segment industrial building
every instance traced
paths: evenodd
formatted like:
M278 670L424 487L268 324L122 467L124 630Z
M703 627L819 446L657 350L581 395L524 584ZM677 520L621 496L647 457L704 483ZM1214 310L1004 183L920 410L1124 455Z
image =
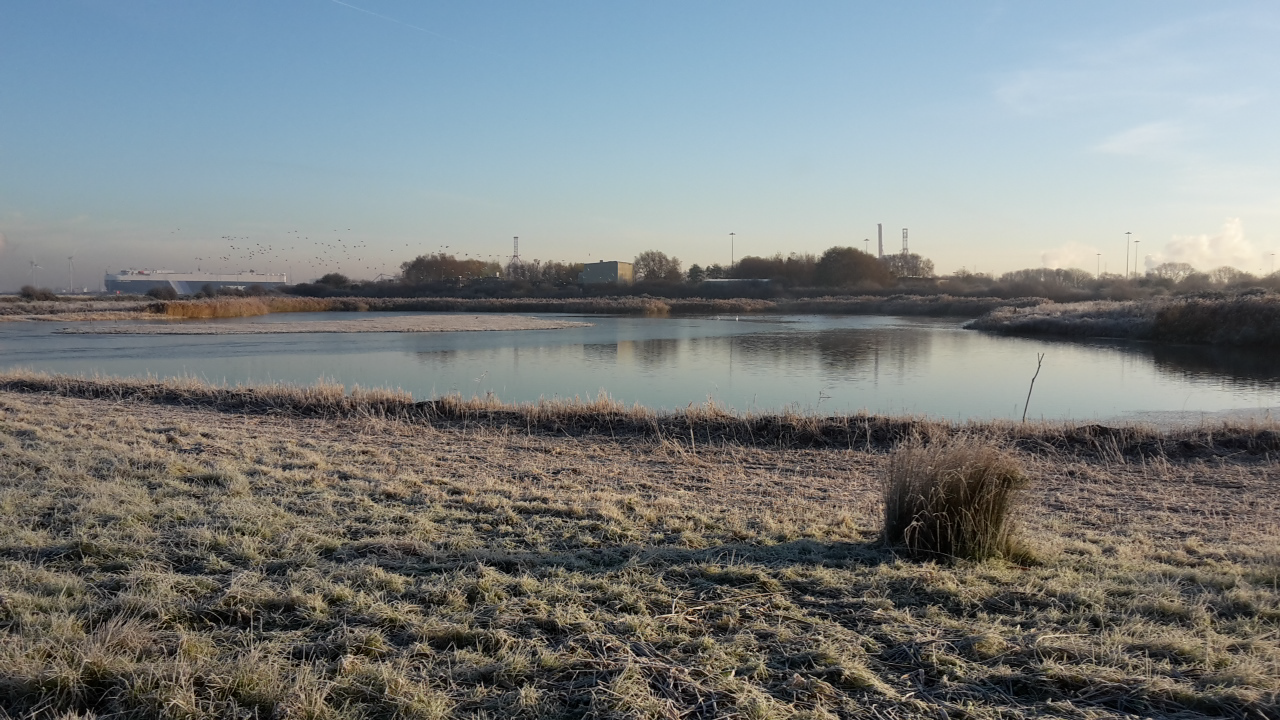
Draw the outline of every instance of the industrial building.
M166 270L131 269L113 273L105 273L104 286L108 293L127 294L144 294L148 291L157 288L169 287L181 295L192 295L210 289L215 291L225 289L245 290L255 286L265 289L282 287L287 284L287 275L283 273L256 273L252 271L229 274L203 273L185 273Z
M578 277L578 282L583 285L600 284L628 285L634 283L634 271L632 263L617 261L604 261L585 264L583 270Z

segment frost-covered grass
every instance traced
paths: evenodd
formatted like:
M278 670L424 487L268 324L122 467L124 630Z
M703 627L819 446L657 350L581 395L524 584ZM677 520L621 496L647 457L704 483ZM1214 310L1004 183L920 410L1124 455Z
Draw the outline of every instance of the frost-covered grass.
M0 382L0 707L15 717L778 717L1265 717L1280 699L1280 519L1275 426L1200 428L1170 435L1148 429L1058 425L966 425L874 418L740 418L709 407L666 416L600 399L577 407L451 400L423 406L391 391L344 393L342 388L244 388L9 375ZM1024 502L1014 510L1026 548L1018 562L912 562L881 543L881 484L894 448L907 437L986 443L1015 458L1031 481Z
M965 327L1016 335L1049 335L1114 338L1204 344L1268 346L1280 345L1280 293L1247 291L1242 293L1179 297L1164 297L1133 301L1094 301L1058 304L1048 303L1032 307L1002 307L970 322Z

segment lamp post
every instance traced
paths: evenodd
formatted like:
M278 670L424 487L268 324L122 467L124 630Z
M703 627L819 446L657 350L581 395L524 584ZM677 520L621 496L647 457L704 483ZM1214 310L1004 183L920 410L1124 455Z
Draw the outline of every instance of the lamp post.
M734 262L735 256L734 245L735 237L736 233L732 232L730 233L731 243L731 258L730 269L732 269Z
M1096 262L1097 266L1095 274L1096 279L1100 279L1100 257L1101 253L1096 253Z
M1126 264L1125 275L1126 279L1129 279L1129 265L1128 267L1129 259L1130 240L1131 232L1126 231Z

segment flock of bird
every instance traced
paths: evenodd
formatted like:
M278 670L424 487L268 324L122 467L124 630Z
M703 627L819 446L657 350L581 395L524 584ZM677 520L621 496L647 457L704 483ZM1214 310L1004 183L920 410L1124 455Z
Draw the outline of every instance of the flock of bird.
M302 230L290 230L285 233L285 239L274 242L258 242L247 236L224 235L219 238L221 246L214 255L194 258L197 262L197 271L228 272L289 272L291 282L313 279L332 272L351 274L367 273L368 278L390 277L398 273L400 262L424 254L453 254L460 259L477 260L504 265L510 256L500 254L460 253L445 244L430 248L405 242L405 257L395 261L383 260L377 257L381 252L371 251L368 241L348 239L338 235L339 229L333 229L331 238L305 236ZM296 281L292 273L294 268L303 269ZM171 232L175 240L180 238L181 228Z
M201 271L206 270L221 272L278 272L300 266L305 269L303 275L319 276L331 272L348 272L363 270L371 274L381 273L387 269L387 263L378 263L377 259L369 256L367 241L353 240L336 236L339 231L334 228L335 237L314 239L299 230L286 231L284 240L273 242L254 241L250 236L225 235L218 238L221 242L216 255L195 258ZM170 233L176 236L181 229Z

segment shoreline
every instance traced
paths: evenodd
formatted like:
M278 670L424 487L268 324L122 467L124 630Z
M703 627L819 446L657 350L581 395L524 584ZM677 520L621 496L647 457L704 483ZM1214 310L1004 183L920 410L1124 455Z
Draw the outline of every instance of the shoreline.
M356 388L348 392L342 384L295 385L291 384L226 385L189 378L150 379L56 375L24 370L0 371L0 392L50 395L69 398L196 408L239 414L328 419L336 421L370 418L418 427L461 427L578 437L655 438L686 445L717 444L760 447L886 450L915 435L927 439L968 433L1051 452L1105 452L1127 457L1203 457L1239 451L1280 455L1280 414L1249 415L1244 410L1209 413L1177 414L1178 418L1165 422L1136 418L1019 421L995 419L955 420L922 416L875 415L863 413L825 415L783 411L772 413L737 413L711 403L667 411L623 403L602 394L594 399L505 403L492 397L449 395L419 401L406 391L381 388Z
M542 319L513 315L425 315L367 318L348 320L333 320L234 324L218 323L205 323L189 320L140 325L120 325L108 327L68 327L56 330L54 334L71 334L188 335L296 334L301 333L411 333L513 331L560 329L592 326L587 322ZM162 321L173 320L162 316L155 319Z

